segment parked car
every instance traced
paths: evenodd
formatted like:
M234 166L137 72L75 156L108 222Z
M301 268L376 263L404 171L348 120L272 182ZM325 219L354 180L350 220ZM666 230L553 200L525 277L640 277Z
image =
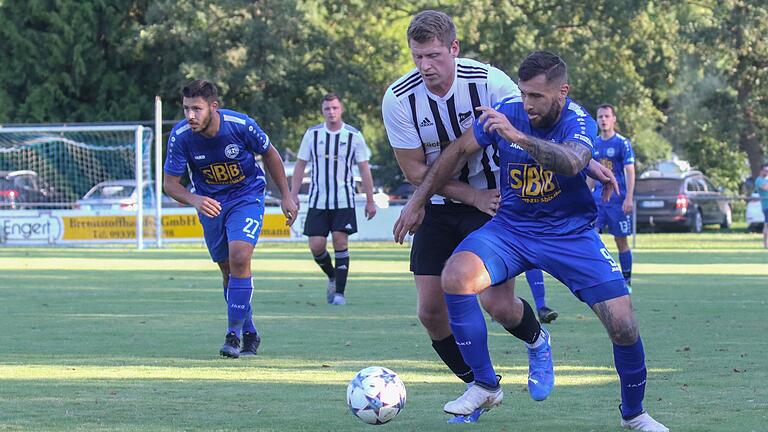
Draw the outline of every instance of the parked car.
M135 180L127 179L125 180L112 180L99 183L89 190L81 199L76 202L75 208L85 210L124 210L135 211L137 207L137 189ZM155 206L155 198L154 181L145 181L143 184L143 203L145 208ZM169 197L163 194L161 199L162 207L180 207L181 204Z
M44 208L51 207L53 203L61 201L53 188L46 184L38 175L37 171L27 170L17 170L13 171L0 171L0 208L14 209L25 208Z
M636 211L636 221L638 228L645 227L666 226L683 228L693 232L701 232L704 225L718 224L723 228L730 228L732 224L732 198L725 194L722 188L715 187L709 179L699 171L692 170L679 173L668 173L657 171L651 171L640 176L636 181L635 189Z
M763 224L766 222L758 192L753 192L748 201L746 207L746 223L748 231L759 232L763 230Z

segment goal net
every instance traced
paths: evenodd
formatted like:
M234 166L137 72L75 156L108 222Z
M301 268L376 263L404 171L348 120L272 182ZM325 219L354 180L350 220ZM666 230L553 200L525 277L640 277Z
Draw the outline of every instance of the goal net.
M134 125L102 126L18 127L0 127L0 208L71 208L94 186L105 181L151 179L151 157L152 129Z

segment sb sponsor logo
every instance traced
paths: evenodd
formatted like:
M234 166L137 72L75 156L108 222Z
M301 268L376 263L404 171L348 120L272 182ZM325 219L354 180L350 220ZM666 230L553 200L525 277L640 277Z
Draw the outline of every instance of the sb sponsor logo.
M245 177L242 172L241 165L237 162L226 162L222 163L217 163L206 166L201 170L205 177L208 184L233 184L241 182Z
M552 200L560 194L561 190L554 172L544 169L538 165L514 163L510 163L508 166L509 185L515 194L527 203L535 203L548 202Z
M613 162L611 159L607 158L603 158L599 160L600 164L609 169L609 170L613 170Z

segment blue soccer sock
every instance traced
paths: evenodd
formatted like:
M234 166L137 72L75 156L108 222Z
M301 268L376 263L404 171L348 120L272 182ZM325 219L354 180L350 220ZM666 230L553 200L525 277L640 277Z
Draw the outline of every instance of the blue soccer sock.
M248 309L242 328L243 332L256 333L257 331L252 316L252 310L249 302ZM225 301L227 301L228 295L228 288L225 283L223 290ZM251 277L251 288L253 285ZM231 278L231 275L228 277Z
M445 294L445 298L450 319L450 325L458 346L465 361L473 370L475 381L492 388L497 386L496 375L492 365L488 349L487 336L487 329L484 316L475 295Z
M643 402L645 390L647 374L643 344L639 336L638 339L633 345L625 346L613 345L615 367L619 375L621 387L621 413L623 418L627 419L639 414L643 411Z
M626 281L629 283L631 282L632 262L632 254L631 250L627 250L627 251L619 253L619 259L622 270L622 273Z
M533 269L525 272L525 276L530 287L537 310L546 307L544 279L543 272L537 269Z
M250 302L253 290L251 278L239 278L230 276L227 292L228 322L228 332L233 332L240 335L247 317L248 317L250 309Z

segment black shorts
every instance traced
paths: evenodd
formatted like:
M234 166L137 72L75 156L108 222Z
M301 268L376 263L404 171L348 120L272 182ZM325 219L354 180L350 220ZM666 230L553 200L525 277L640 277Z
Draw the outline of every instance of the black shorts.
M410 270L416 275L440 275L445 263L452 254L454 250L465 237L482 226L491 219L491 216L478 210L474 207L460 204L450 205L427 205L424 220L413 236L410 260Z
M326 237L332 231L344 232L348 234L353 234L357 232L356 214L354 208L334 209L323 209L309 208L306 217L303 235L309 236L319 236Z

